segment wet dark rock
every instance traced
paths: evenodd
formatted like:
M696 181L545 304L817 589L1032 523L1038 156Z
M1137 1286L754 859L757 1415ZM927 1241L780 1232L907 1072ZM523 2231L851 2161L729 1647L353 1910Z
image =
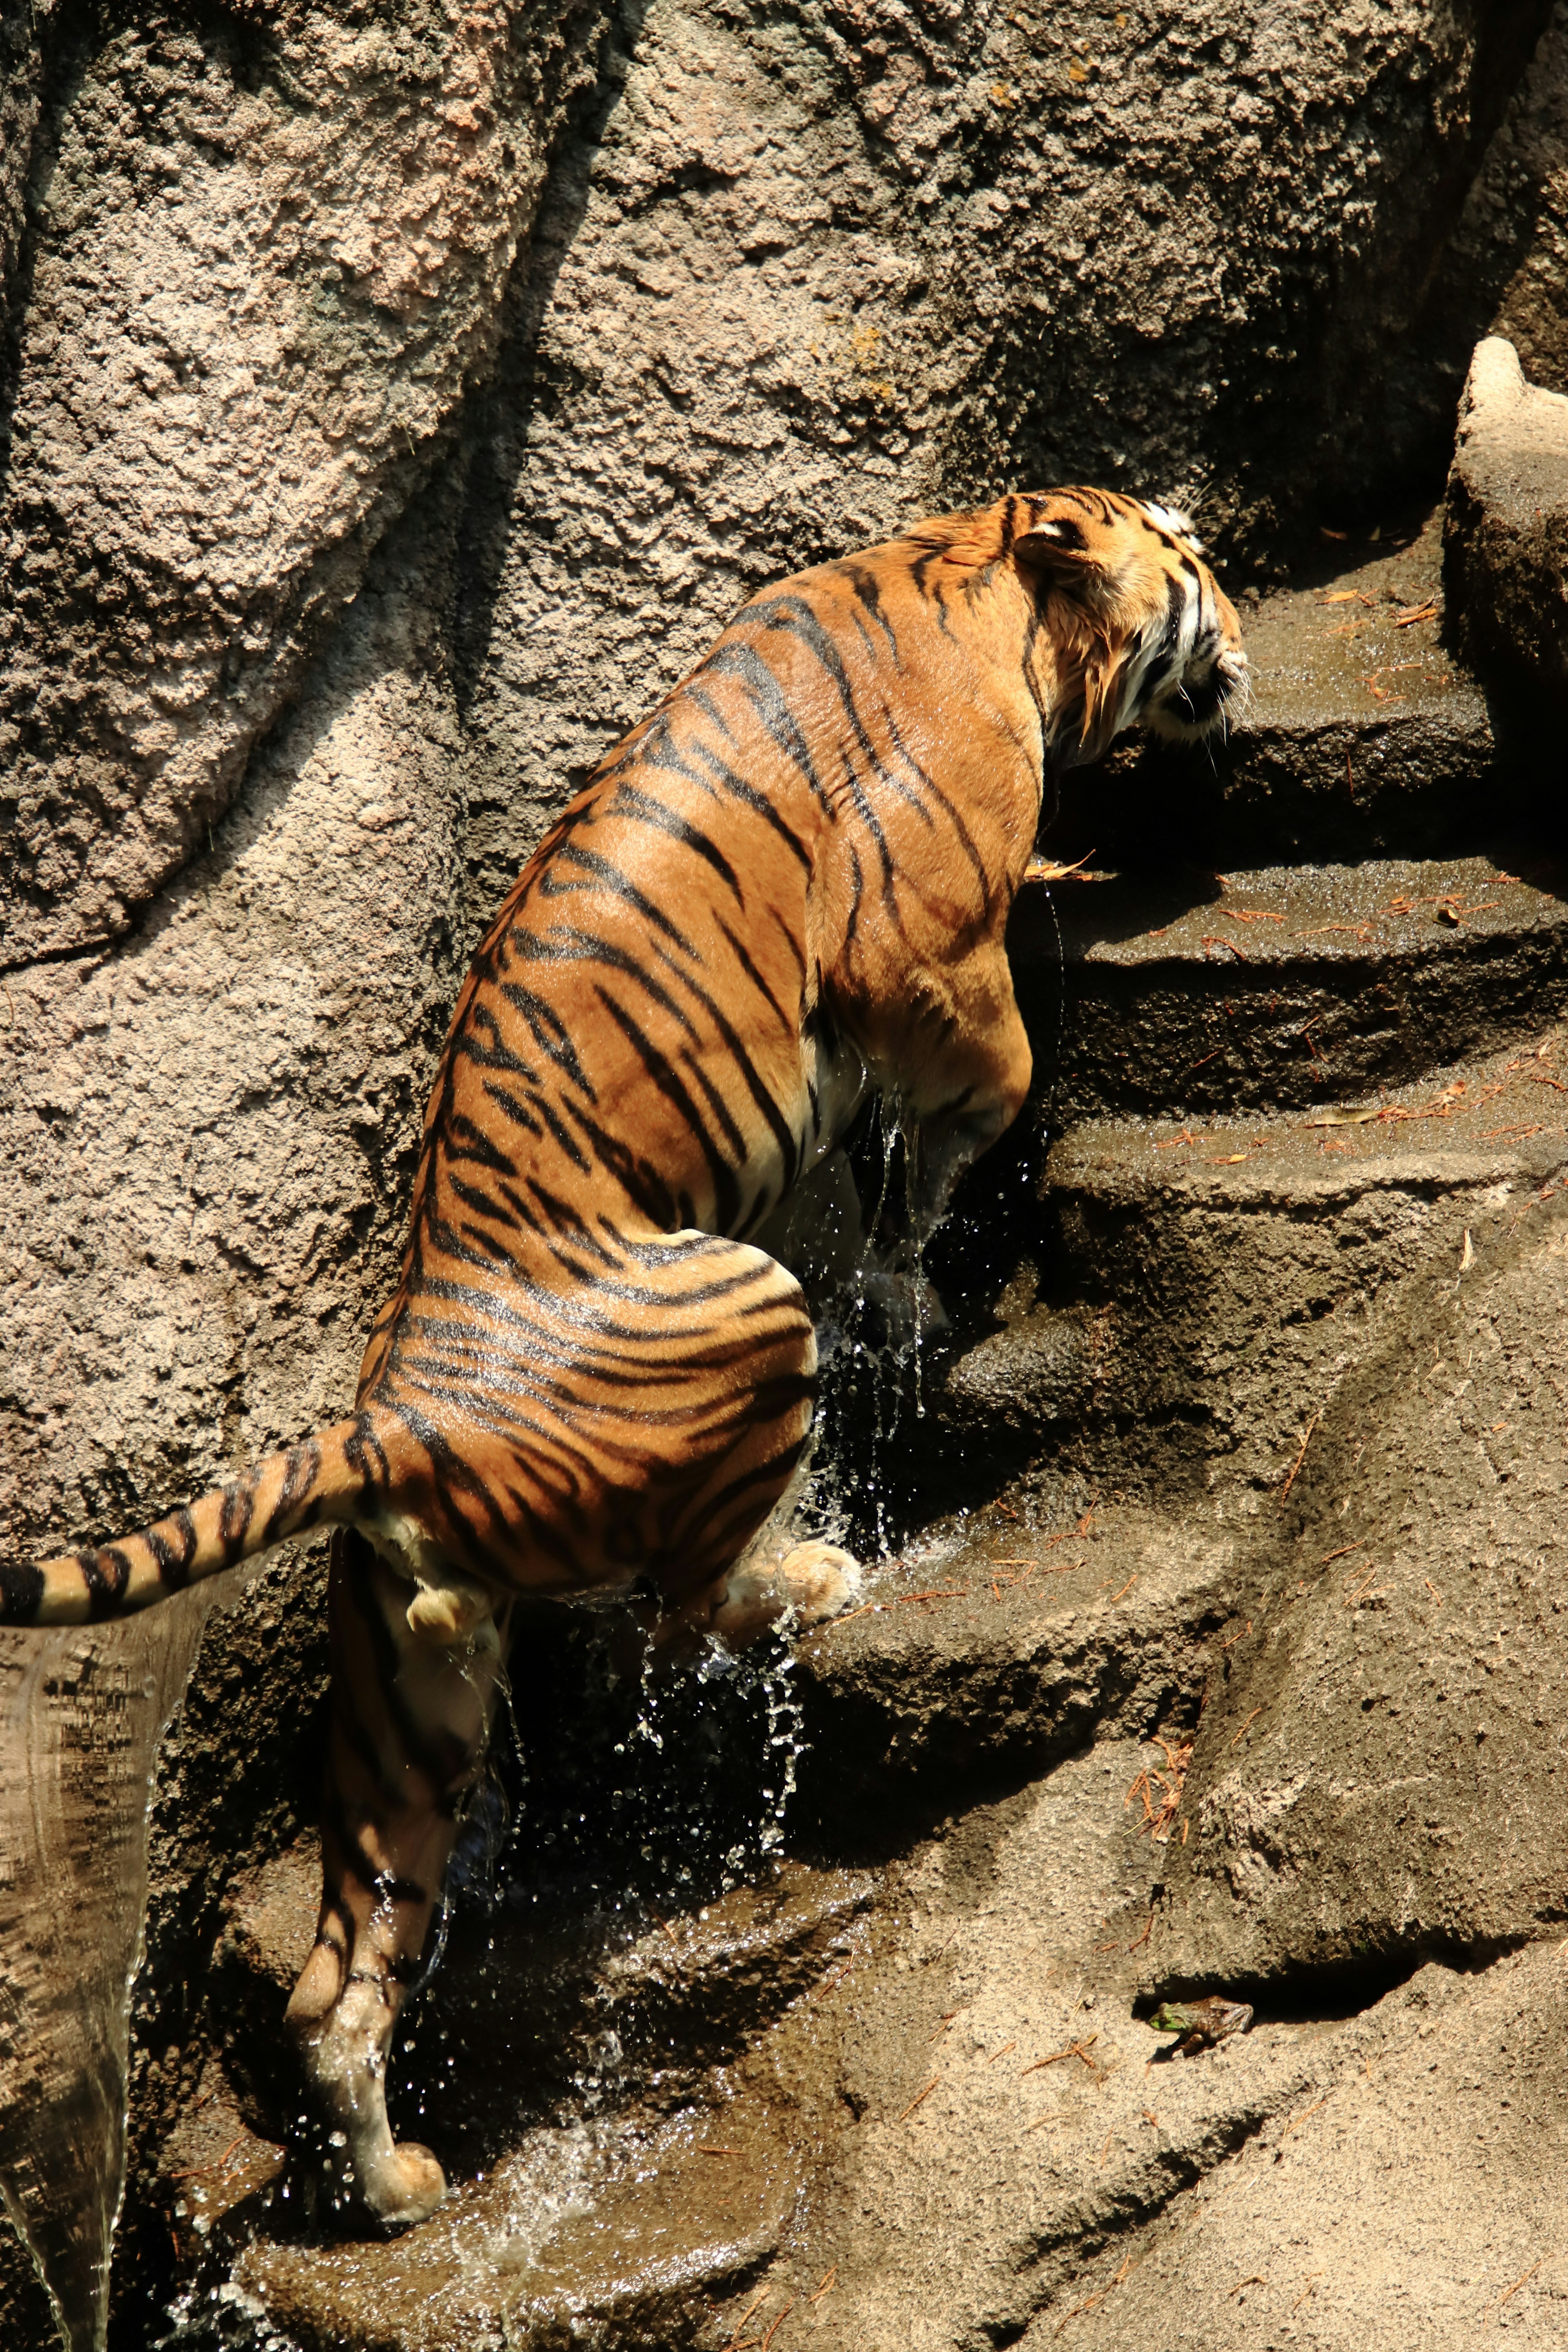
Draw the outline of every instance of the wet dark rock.
M1518 1209L1568 1163L1568 1134L1556 1108L1555 1065L1540 1060L1532 1051L1466 1066L1375 1102L1366 1120L1342 1124L1344 1109L1230 1124L1092 1122L1072 1132L1047 1162L1048 1207L1058 1224L1053 1281L1087 1290L1100 1308L1101 1350L1091 1405L1077 1428L1058 1433L1058 1458L1090 1479L1146 1480L1155 1493L1173 1478L1190 1494L1268 1489L1282 1476L1304 1417L1372 1347L1405 1280L1429 1265L1458 1266L1465 1230ZM1011 1334L993 1346L1004 1361Z
M1445 542L1445 578L1455 641L1473 667L1496 689L1551 714L1559 724L1568 710L1568 397L1526 383L1512 344L1492 336L1478 345L1460 405L1458 445L1449 480ZM1560 772L1560 742L1552 765Z
M209 2238L268 2316L306 2347L495 2341L540 2347L584 2340L625 2347L697 2341L709 2302L726 2295L779 2250L832 2135L832 2086L814 2060L820 2000L872 1948L869 1876L787 1864L759 1886L737 1889L692 1916L666 1920L558 1920L552 1928L505 1909L459 1917L444 1968L438 2011L426 2003L400 2061L393 2111L401 2129L437 2136L458 2187L437 2220L392 2242L340 2244L340 2232L300 2218L303 2184L279 2168L277 2149L239 2127L240 2155L222 2172L175 2166L166 2194L170 2221L195 2258ZM258 2057L313 1935L317 1861L311 1841L236 1889L217 1968L248 2055ZM249 2113L249 2126L279 2134L289 2119Z
M1019 994L1047 1057L1038 1076L1063 1126L1103 1117L1270 1117L1371 1100L1561 1016L1568 1002L1568 864L1521 845L1525 877L1495 856L1426 861L1384 859L1213 873L1194 867L1115 872L1022 894L1008 933Z
M983 1341L959 1358L942 1385L943 1419L984 1430L994 1442L997 1431L1010 1429L1034 1433L1081 1412L1091 1401L1099 1370L1096 1325L1088 1314L1040 1309L1013 1320L1005 1332Z
M1568 175L1563 162L1568 144L1568 9L1558 0L1529 68L1517 88L1465 203L1460 221L1426 297L1424 327L1413 341L1426 343L1433 377L1450 386L1468 363L1475 341L1489 332L1513 341L1531 382L1568 391ZM1437 396L1451 403L1451 390Z

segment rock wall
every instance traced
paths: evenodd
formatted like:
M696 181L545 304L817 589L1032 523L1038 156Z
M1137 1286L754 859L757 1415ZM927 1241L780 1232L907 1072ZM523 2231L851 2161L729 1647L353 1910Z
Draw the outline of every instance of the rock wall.
M135 1520L342 1406L397 1250L420 1109L468 942L543 823L606 746L764 578L1009 481L1092 478L1192 502L1237 582L1265 586L1305 547L1441 482L1470 341L1500 320L1542 383L1568 388L1561 272L1568 9L1215 0L1194 11L921 4L413 6L356 13L295 5L143 16L132 26L62 5L0 17L0 1050L5 1060L0 1489L6 1542L29 1549ZM173 1745L153 1841L154 1904L140 2010L139 2161L150 2162L202 2055L203 1975L228 1874L289 1837L310 1806L304 1723L320 1687L318 1568L283 1562L213 1625Z

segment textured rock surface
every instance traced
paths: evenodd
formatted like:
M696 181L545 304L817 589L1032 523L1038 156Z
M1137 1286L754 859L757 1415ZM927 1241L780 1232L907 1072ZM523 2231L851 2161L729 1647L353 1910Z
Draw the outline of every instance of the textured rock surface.
M1009 479L1100 479L1190 500L1267 569L1271 548L1314 524L1325 500L1354 505L1427 447L1433 478L1447 457L1451 409L1413 425L1386 365L1459 201L1507 56L1522 53L1540 16L1252 9L1225 5L1173 24L1145 10L808 12L651 8L629 49L606 53L625 96L605 105L597 149L563 152L480 441L462 611L475 800L499 811L483 833L498 886L538 816L507 817L520 780L546 795L580 775L651 692L679 677L730 609L765 577ZM1445 401L1468 358L1454 356Z
M1054 1111L1065 1128L1105 1118L1231 1118L1258 1112L1278 1140L1296 1131L1279 1117L1377 1101L1426 1078L1436 1060L1471 1063L1536 1024L1542 1034L1568 1007L1568 907L1563 895L1568 868L1523 846L1528 878L1492 857L1331 863L1215 875L1194 865L1122 872L1021 897L1008 937L1021 1001L1044 1037L1059 1005ZM1451 1100L1455 1118L1466 1116L1465 1087Z
M1560 1927L1568 1906L1563 1864L1560 1738L1568 1716L1559 1621L1568 1599L1568 1567L1563 1559L1565 1206L1560 1180L1472 1216L1469 1243L1415 1283L1372 1356L1333 1391L1289 1504L1293 1523L1245 1640L1234 1648L1204 1717L1186 1790L1193 1837L1176 1853L1148 1952L1158 1977L1256 1978L1433 1951L1484 1951Z
M0 908L8 964L110 936L202 846L234 793L250 751L300 684L302 662L360 583L368 553L429 466L432 446L495 345L500 301L538 200L571 54L568 7L420 7L388 19L338 19L328 7L287 7L260 24L153 15L95 42L88 20L55 34L55 100L32 137L27 302L18 326L0 529L8 583L0 614L0 763L5 772ZM28 152L19 86L16 152Z
M1568 2293L1555 2252L1565 2217L1559 2154L1565 2019L1561 1957L1540 1946L1475 1978L1430 1965L1355 2025L1321 2042L1313 2082L1289 2115L1268 2122L1221 2181L1176 2199L1148 2231L1113 2238L1095 2263L1019 2340L1033 2351L1076 2336L1127 2352L1155 2342L1173 2352L1248 2352L1260 2345L1306 2345L1331 2352L1409 2345L1462 2352L1492 2332L1531 2347L1552 2346L1568 2322Z
M665 660L689 657L743 583L1005 477L1148 478L1265 535L1325 466L1345 497L1388 470L1387 368L1546 10L1258 10L1226 0L1175 29L1144 12L882 11L865 18L653 9L614 20L585 121L559 160L536 255L519 285L472 532L471 629L498 656L497 709L475 719L510 776L520 740L558 792L562 766L646 698L648 622L668 634ZM8 960L110 935L196 847L431 452L503 330L502 293L542 190L550 140L600 17L538 7L405 10L364 24L307 6L199 31L171 16L108 37L43 20L51 99L28 142L28 71L16 80L14 153L31 155L5 494Z
M1454 635L1473 665L1497 687L1543 702L1558 719L1568 707L1568 396L1527 383L1512 345L1494 336L1478 345L1461 403L1458 443L1448 491L1445 571Z
M1468 362L1468 346L1488 331L1512 341L1531 381L1568 391L1568 9L1558 0L1530 67L1518 87L1465 203L1461 219L1427 298L1426 317L1437 372L1447 383Z

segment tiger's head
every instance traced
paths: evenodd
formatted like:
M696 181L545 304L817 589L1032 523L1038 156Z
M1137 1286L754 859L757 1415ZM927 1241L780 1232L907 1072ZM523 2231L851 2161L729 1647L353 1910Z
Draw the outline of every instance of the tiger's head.
M1248 675L1237 614L1205 562L1187 519L1162 506L1096 489L1072 488L999 502L1003 541L1034 597L1043 625L1047 750L1058 770L1099 759L1121 730L1141 723L1168 740L1192 740L1223 730L1248 698Z

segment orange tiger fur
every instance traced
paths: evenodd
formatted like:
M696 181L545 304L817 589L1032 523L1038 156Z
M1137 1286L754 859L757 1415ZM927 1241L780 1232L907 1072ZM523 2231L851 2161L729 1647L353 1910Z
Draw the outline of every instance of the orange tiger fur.
M843 1605L854 1564L824 1547L801 1547L774 1572L730 1577L800 1463L812 1416L816 1350L801 1289L752 1237L877 1087L891 1094L916 1139L916 1214L934 1220L961 1172L1014 1118L1031 1076L1003 941L1054 771L1097 757L1134 720L1188 736L1217 725L1246 687L1237 622L1178 519L1112 494L1069 488L922 523L902 540L808 572L754 598L700 664L608 757L528 864L482 942L458 1000L427 1116L403 1277L371 1333L353 1414L133 1538L0 1574L0 1622L60 1622L131 1610L318 1525L340 1527L331 1592L333 1689L320 1935L289 2011L319 2104L345 2134L357 2191L383 2220L417 2220L445 2187L428 2151L391 2142L383 2092L385 2054L488 1734L515 1596L642 1584L671 1624L746 1637L794 1599L810 1619Z

